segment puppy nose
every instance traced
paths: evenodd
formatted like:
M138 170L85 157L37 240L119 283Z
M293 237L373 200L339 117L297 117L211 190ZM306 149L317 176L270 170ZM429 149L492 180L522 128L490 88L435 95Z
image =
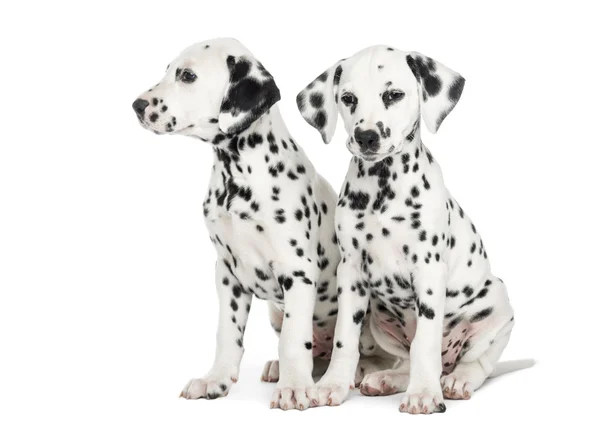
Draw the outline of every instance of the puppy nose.
M378 148L379 142L379 135L376 131L371 129L365 130L358 128L355 129L354 137L358 144L360 148L361 152L370 151L374 151Z
M146 100L138 98L133 102L132 106L137 115L141 118L144 116L144 112L146 108L149 104L150 103Z

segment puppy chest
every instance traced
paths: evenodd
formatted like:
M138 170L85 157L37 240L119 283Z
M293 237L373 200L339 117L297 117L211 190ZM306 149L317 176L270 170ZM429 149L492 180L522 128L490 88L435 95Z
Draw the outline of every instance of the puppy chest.
M283 302L283 293L282 286L274 274L272 268L276 255L263 227L249 223L234 216L224 216L216 220L207 222L211 239L218 253L218 258L224 261L226 266L242 284L243 289L253 294L260 299L266 299Z

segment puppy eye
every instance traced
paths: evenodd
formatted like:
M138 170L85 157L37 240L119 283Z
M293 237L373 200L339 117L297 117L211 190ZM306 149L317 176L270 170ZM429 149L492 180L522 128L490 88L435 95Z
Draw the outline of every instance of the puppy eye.
M357 99L353 94L349 93L346 93L342 95L341 99L343 103L347 106L351 106L356 104L357 103Z
M196 75L191 71L192 70L186 69L181 73L180 77L181 81L185 83L193 83L196 79Z
M383 95L383 101L387 103L390 102L397 101L401 100L404 96L405 95L402 91L398 90L393 90L389 91L386 91Z

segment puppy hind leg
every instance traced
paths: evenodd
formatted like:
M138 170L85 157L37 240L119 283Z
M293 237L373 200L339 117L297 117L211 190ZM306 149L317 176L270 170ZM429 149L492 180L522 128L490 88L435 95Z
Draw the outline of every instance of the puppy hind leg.
M444 397L450 399L461 399L465 400L470 399L474 391L478 389L493 371L499 359L509 340L512 329L514 325L514 319L511 318L497 333L491 340L487 337L481 339L478 344L473 344L473 351L480 349L482 343L489 346L478 356L474 356L468 352L461 358L452 372L448 375L442 376L441 381Z
M383 369L370 372L365 376L360 385L361 394L368 396L384 396L406 391L409 383L410 360L402 360L396 367Z
M367 375L380 371L391 369L397 366L402 361L400 357L387 352L378 345L371 332L372 316L365 320L366 321L362 329L359 344L360 358L356 369L355 378L355 386L359 387Z

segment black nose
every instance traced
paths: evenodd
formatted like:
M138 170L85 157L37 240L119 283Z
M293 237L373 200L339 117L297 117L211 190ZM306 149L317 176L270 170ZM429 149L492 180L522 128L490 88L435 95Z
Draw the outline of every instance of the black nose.
M138 98L133 102L132 106L138 117L143 118L145 109L149 104L150 103L146 100Z
M354 137L360 148L361 152L369 151L374 152L379 148L379 135L376 131L371 129L367 130L362 130L359 128L355 129Z

